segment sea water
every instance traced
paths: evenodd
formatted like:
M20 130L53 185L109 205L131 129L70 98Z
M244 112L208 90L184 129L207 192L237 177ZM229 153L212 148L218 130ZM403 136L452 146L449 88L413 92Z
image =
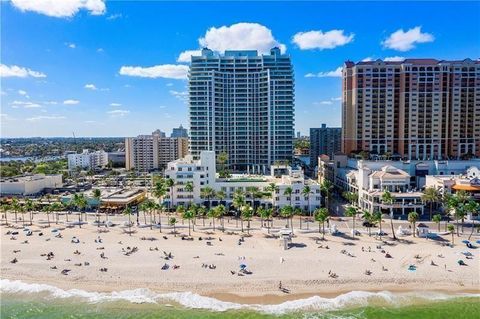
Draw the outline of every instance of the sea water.
M274 305L242 304L222 301L188 292L159 294L147 289L128 290L110 293L89 292L77 289L65 290L48 285L24 283L20 281L0 280L0 291L1 303L0 318L149 318L303 318L307 319L322 318L353 318L357 319L374 318L480 318L480 295L466 294L447 295L443 293L421 292L401 293L356 291L329 298L318 296L290 301Z

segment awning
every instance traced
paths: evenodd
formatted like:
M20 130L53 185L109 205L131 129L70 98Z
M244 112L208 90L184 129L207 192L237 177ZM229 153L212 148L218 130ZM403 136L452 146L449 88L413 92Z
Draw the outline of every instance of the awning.
M464 185L460 184L456 184L452 186L452 189L456 190L473 191L480 191L480 186Z

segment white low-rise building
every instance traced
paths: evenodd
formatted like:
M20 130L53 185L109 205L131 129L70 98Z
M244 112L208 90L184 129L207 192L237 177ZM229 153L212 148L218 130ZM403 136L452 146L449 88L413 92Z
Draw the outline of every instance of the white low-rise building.
M438 190L442 194L449 194L454 193L458 191L464 191L471 195L474 200L480 201L480 168L473 166L468 168L465 174L453 175L436 175L426 176L426 187L432 187Z
M319 184L315 181L305 178L302 170L294 169L289 166L279 165L271 166L271 175L239 174L235 174L227 178L218 178L216 172L215 152L211 151L202 151L199 160L195 160L189 155L183 158L170 162L165 171L165 177L170 178L174 181L172 205L187 205L191 203L202 204L207 204L208 200L201 197L201 189L209 186L216 192L224 192L225 199L211 198L212 206L221 202L227 205L231 204L236 191L240 190L247 193L247 202L254 202L256 206L262 205L268 207L282 207L288 205L300 208L305 211L312 211L320 206L321 197ZM259 198L249 198L248 191L252 187L266 195ZM273 197L268 189L272 182L277 188ZM186 191L185 186L190 181L193 186L193 192ZM307 185L310 189L309 196L304 196L303 191ZM292 195L288 196L285 191L289 186L292 190ZM165 197L165 202L170 202L170 194Z
M68 168L70 171L74 170L78 168L90 170L105 168L108 164L108 153L102 150L93 152L89 152L88 150L83 150L83 152L79 154L67 154L68 164Z
M18 195L25 196L38 194L42 193L46 189L51 188L51 189L63 186L62 178L61 174L50 175L40 174L26 176L3 178L0 181L0 192L2 196L11 195Z

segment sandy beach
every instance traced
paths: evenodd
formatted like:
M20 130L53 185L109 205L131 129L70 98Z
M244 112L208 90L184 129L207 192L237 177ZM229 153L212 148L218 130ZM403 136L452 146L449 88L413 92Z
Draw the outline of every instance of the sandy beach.
M162 233L157 229L134 227L135 232L130 236L118 225L110 228L100 227L91 224L68 228L60 223L49 228L38 220L47 220L41 216L35 216L37 224L28 227L32 232L31 236L21 229L1 225L1 278L26 282L48 284L64 289L79 289L88 291L107 292L145 288L161 293L174 292L190 292L238 303L257 303L267 304L308 297L314 295L333 296L352 291L407 291L468 292L479 293L479 249L468 249L460 242L469 236L455 237L455 247L448 247L451 236L447 235L438 240L408 237L393 242L387 235L381 239L368 236L365 229L359 228L362 233L359 237L326 235L326 240L322 241L316 224L309 224L310 231L296 228L292 247L285 251L279 239L267 238L267 229L261 229L259 221L252 221L251 237L245 237L239 246L240 231L211 231L209 219L204 222L197 220L197 225L192 233L193 240L182 240L181 235L188 235L187 222L178 224L176 237L168 227L163 227ZM342 232L349 235L350 220L334 222ZM229 230L235 229L235 220L224 221ZM240 264L246 265L246 273L239 276ZM274 232L285 223L276 219ZM468 250L473 254L469 260L461 253ZM126 217L119 217L113 221L122 225ZM461 266L456 262L461 258L467 265ZM416 265L416 271L408 270L410 265ZM79 243L71 243L74 237L78 238ZM51 232L55 227L59 232ZM393 258L386 258L387 253Z

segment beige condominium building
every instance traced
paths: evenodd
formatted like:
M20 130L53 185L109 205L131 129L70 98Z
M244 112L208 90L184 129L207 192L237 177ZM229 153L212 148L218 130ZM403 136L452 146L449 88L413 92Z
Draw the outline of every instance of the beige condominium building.
M380 60L355 63L348 61L344 63L342 85L342 152L346 154L363 151L380 155L388 154L407 159L457 159L466 156L480 156L480 61L467 59L460 61L449 61L430 59L407 59L402 61L384 61Z
M140 171L151 171L165 168L168 163L177 159L182 158L188 154L188 138L182 137L166 137L162 132L157 130L150 135L142 135L125 139L125 149L126 153L125 157L127 170L134 169Z

